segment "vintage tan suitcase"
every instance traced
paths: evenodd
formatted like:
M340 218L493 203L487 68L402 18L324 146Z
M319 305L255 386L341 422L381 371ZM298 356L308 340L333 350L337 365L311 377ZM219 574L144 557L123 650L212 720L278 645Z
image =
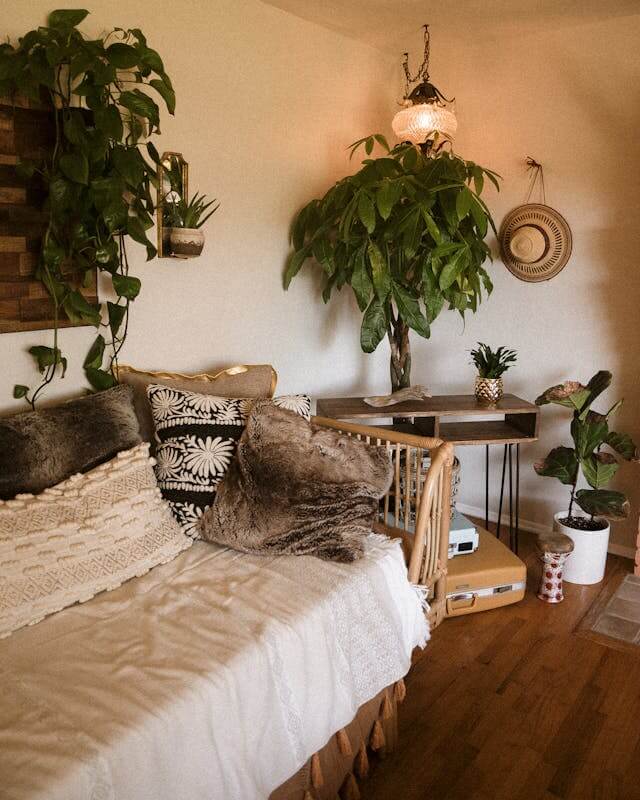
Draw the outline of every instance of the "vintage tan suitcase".
M446 580L446 604L447 616L457 616L496 608L523 600L527 578L525 563L492 534L479 527L479 548L473 554L458 556L448 561L448 574Z

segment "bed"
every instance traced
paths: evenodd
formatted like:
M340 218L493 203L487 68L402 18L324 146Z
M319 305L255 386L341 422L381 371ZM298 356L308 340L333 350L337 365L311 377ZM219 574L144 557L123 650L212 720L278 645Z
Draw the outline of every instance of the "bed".
M368 439L389 450L397 477L380 513L385 520L393 504L396 523L368 536L364 558L351 564L328 563L310 556L252 556L199 541L168 564L0 640L0 678L3 688L0 706L0 795L5 800L250 800L335 796L335 786L323 787L317 759L342 731L361 728L364 734L340 749L348 763L337 768L341 782L379 712L384 719L389 687L408 673L414 648L426 644L431 626L440 621L448 523L451 447L440 442L339 423L343 433ZM403 530L400 470L405 470L404 494L410 493L409 468L412 463L420 476L422 454L431 449L431 470L415 501L419 517L410 541ZM426 599L432 606L425 616Z

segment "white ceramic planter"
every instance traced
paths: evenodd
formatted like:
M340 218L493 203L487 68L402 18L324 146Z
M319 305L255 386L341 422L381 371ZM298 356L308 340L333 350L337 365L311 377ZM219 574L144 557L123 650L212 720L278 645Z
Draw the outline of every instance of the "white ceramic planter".
M603 579L605 570L610 530L610 526L598 531L585 531L569 527L563 524L558 520L567 516L566 511L554 514L554 530L562 532L571 538L574 543L574 549L567 559L564 570L563 580L570 583L585 585L598 583Z
M172 254L183 258L192 258L200 255L204 246L204 234L201 229L193 228L169 228L169 237Z

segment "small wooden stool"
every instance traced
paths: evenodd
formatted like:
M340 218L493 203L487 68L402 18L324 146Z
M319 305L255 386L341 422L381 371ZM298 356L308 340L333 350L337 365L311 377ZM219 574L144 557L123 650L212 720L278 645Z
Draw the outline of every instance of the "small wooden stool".
M542 572L540 586L537 595L539 599L549 603L559 603L564 599L562 578L564 565L568 557L574 549L574 543L570 537L560 532L553 532L546 534L539 534L537 541L537 547L542 565Z

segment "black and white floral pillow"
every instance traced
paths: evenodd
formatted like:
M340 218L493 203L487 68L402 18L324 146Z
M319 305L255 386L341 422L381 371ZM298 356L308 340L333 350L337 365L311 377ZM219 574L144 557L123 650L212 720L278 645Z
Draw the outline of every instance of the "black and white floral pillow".
M147 387L158 443L156 454L156 475L160 489L185 533L197 537L197 524L201 516L213 502L218 485L224 476L235 453L238 441L244 429L247 417L255 400L225 398L151 384ZM273 403L295 412L309 420L310 414L310 398L304 394L274 398Z

